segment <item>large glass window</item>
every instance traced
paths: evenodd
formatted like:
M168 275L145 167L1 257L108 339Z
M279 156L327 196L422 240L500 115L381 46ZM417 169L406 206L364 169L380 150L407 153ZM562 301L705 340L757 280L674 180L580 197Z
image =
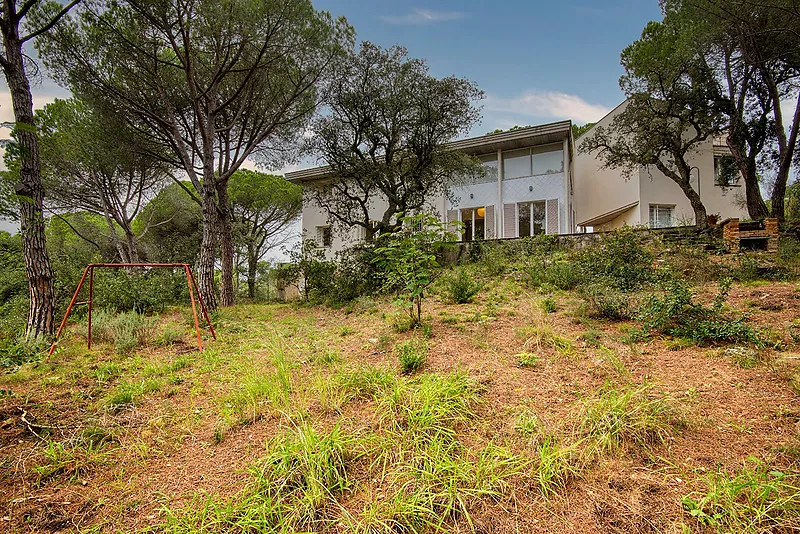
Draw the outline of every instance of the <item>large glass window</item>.
M496 182L498 177L498 163L496 154L478 157L482 161L483 173L475 179L475 183L487 183Z
M462 234L462 241L482 240L485 236L486 221L485 220L486 209L482 207L478 208L467 208L461 210Z
M545 233L546 201L536 201L518 204L518 237L528 237Z
M503 152L503 164L504 180L531 176L532 167L531 166L531 156L530 149L518 150Z
M564 160L563 149L554 150L552 148L533 149L533 175L542 175L546 174L559 173L563 172Z
M675 207L670 205L657 205L651 204L649 207L649 224L650 228L665 228L673 226L674 212Z

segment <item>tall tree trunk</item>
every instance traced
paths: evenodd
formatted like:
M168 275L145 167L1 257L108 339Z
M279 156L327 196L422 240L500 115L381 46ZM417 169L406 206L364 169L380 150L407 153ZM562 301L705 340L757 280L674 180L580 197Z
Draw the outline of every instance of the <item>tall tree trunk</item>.
M727 137L727 144L731 152L731 154L744 180L746 205L749 217L755 220L765 219L769 213L767 206L763 199L760 188L757 175L757 168L755 158L743 153L743 148L733 139L732 134Z
M209 310L215 310L217 306L216 292L214 285L214 269L216 258L218 226L217 204L213 184L213 170L212 173L212 181L205 178L202 187L201 201L202 217L202 237L197 268L197 281L200 295Z
M670 169L660 161L655 164L657 168L668 177L677 183L689 201L694 213L695 219L695 227L700 231L708 229L708 218L707 211L698 192L691 186L691 168L684 161L681 166L683 173L679 174Z
M247 274L248 296L252 301L255 297L255 288L257 269L257 263L256 252L253 244L248 242L247 251L247 261L248 269Z
M26 327L26 337L54 333L54 275L46 247L45 224L43 213L44 188L42 183L38 140L34 125L33 104L29 81L25 73L21 42L17 34L18 28L4 28L4 32L14 32L3 35L6 62L4 70L12 101L16 125L15 130L20 149L20 178L21 186L20 197L20 227L25 265L30 297L29 311Z
M219 231L220 241L221 275L220 304L223 306L230 306L234 304L233 270L233 262L234 250L232 230L232 216L227 187L227 182L217 182L217 196L219 208Z

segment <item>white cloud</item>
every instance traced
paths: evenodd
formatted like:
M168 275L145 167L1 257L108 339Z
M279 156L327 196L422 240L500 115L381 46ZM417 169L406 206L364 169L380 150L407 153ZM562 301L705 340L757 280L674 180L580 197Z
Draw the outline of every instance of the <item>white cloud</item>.
M516 116L559 119L571 119L577 123L595 122L611 111L602 105L592 104L587 102L579 96L553 91L543 91L529 90L518 96L507 98L488 96L484 102L484 110L490 112L509 114ZM514 124L520 124L526 119L521 119Z
M466 17L465 13L457 11L437 11L420 8L413 8L411 12L405 15L393 16L380 16L383 21L391 24L418 25L449 21L462 19Z

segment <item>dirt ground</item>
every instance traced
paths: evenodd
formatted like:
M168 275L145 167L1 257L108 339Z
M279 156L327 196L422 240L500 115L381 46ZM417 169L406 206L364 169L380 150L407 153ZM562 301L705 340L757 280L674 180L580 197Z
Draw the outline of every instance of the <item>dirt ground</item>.
M437 296L425 302L430 324L429 356L423 372L438 374L463 369L484 387L477 418L458 431L464 438L501 443L516 451L525 447L515 427L518 415L526 410L536 413L546 426L566 434L574 430L582 402L609 383L650 384L679 410L681 422L663 443L645 447L625 446L590 463L556 495L545 499L528 477L515 475L502 495L470 503L473 526L455 519L450 531L503 532L702 532L715 530L694 520L683 507L682 498L702 488L702 476L715 470L738 470L749 457L759 458L777 469L796 474L800 453L800 398L792 385L798 353L792 324L800 315L800 288L795 284L734 285L727 305L747 314L749 324L769 333L770 347L759 351L756 364L743 366L722 347L685 346L660 337L637 343L625 342L632 323L604 321L587 315L580 299L568 292L556 292L557 312L544 314L538 305L544 296L502 280L483 290L470 305L445 304ZM221 441L217 437L224 400L251 366L269 368L270 344L278 333L292 361L292 384L308 384L323 371L309 360L315 351L335 350L341 359L337 366L369 365L398 368L392 345L419 333L393 331L393 304L379 300L340 310L290 305L246 305L224 311L218 325L219 337L203 354L193 349L191 333L170 346L145 346L133 356L118 356L112 347L102 345L87 353L81 337L72 334L55 355L0 377L0 532L134 532L163 523L165 505L176 510L207 494L224 498L236 495L248 482L247 468L264 455L266 443L286 428L286 418L269 414L230 429ZM315 426L327 429L337 423L354 434L374 426L372 399L349 402L339 412L327 410L312 396L302 400ZM133 402L111 410L106 399L125 383L141 385ZM343 495L341 506L356 513L363 507L371 481L364 479L360 490ZM545 328L569 341L569 348L561 351L531 335ZM152 368L178 359L188 361L182 368L160 375ZM539 365L520 367L518 353L536 353ZM185 326L181 312L161 319ZM60 442L73 452L59 455L51 450ZM609 355L613 353L624 366L624 377ZM710 298L716 288L712 284L699 293ZM334 523L329 532L346 531ZM118 369L106 378L103 369Z

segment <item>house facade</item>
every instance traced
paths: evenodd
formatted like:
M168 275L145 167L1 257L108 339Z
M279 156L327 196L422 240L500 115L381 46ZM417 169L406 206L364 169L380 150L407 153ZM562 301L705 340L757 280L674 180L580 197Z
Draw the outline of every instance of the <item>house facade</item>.
M582 142L592 136L598 126L609 127L616 116L624 110L627 102L623 102L574 142L578 149L575 161L575 196L574 201L577 231L606 231L626 226L645 226L653 228L695 224L694 213L687 197L676 183L652 166L643 166L630 176L625 176L621 169L605 169L597 155L579 151ZM698 193L709 215L716 215L721 220L727 218L747 219L748 215L743 199L744 193L738 172L730 164L730 151L722 138L705 141L689 156L688 161L692 168L693 186Z
M626 225L659 227L693 223L693 211L681 189L656 169L643 168L627 179L620 170L604 169L595 155L580 153L575 148L592 133L591 129L576 141L573 137L571 121L563 121L455 141L449 147L479 158L485 169L483 176L475 180L452 188L450 194L430 199L428 210L439 215L444 222L461 222L461 241L526 237L541 234L560 234L614 229ZM734 176L726 175L727 187L720 187L719 161L726 156L727 147L710 141L697 152L692 163L697 170L700 195L710 214L716 214L723 218L734 217L747 218L740 201L741 193ZM312 239L330 255L355 244L365 236L359 227L347 232L333 232L324 209L310 201L303 204L302 229L305 236ZM288 180L305 186L322 184L331 174L326 166L286 174ZM381 218L386 205L383 199L375 198L371 206L371 215L377 220ZM624 107L624 103L597 124L607 126Z

